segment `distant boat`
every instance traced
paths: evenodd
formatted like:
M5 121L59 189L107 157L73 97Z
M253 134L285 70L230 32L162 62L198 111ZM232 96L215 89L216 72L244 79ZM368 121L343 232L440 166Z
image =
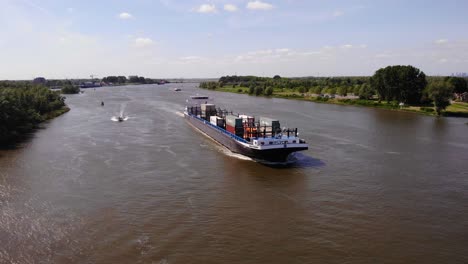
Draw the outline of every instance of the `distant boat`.
M174 91L181 91L181 89L179 88L175 88Z
M79 85L80 88L91 88L100 87L102 86L100 82L84 82Z

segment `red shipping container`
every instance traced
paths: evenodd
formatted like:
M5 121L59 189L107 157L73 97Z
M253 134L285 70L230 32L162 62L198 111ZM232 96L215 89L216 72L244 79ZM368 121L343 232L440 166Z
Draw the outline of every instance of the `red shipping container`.
M226 129L229 133L230 132L234 134L235 132L235 128L234 127L227 124L226 125Z

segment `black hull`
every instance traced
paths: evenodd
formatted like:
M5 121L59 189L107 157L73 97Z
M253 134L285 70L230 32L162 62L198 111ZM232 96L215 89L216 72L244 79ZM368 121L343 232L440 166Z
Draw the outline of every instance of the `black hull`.
M209 122L201 120L195 117L186 114L184 115L188 122L203 132L207 135L214 140L227 148L231 151L235 153L241 154L259 161L274 162L288 162L288 157L291 153L309 149L306 147L293 147L273 149L255 149L245 146L239 142L226 132L223 133L220 128L216 128L209 124Z

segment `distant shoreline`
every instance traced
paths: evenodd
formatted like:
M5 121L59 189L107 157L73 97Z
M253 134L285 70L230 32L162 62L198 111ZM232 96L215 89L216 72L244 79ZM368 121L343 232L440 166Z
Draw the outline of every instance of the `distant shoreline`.
M338 105L353 106L384 109L395 111L414 113L431 116L436 116L436 113L432 107L412 106L407 106L401 107L391 102L390 103L384 102L379 102L376 100L332 98L320 97L314 94L308 94L292 93L287 93L267 95L256 95L260 97L271 98L289 99L292 100L305 101L317 103L333 104ZM468 118L468 103L454 102L443 112L442 116L451 117L459 117ZM245 87L240 87L236 88L230 87L220 87L212 91L232 93L249 95L248 92L249 88ZM205 88L200 88L203 89L210 90Z

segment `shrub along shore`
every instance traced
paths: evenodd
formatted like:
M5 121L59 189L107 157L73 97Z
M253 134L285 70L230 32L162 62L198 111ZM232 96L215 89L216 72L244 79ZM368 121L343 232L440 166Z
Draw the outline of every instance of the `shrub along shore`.
M370 107L418 113L428 115L440 115L445 116L468 117L468 103L454 101L455 97L468 91L467 79L458 77L426 77L424 73L418 69L411 66L390 66L378 70L372 77L317 77L295 78L282 78L278 75L272 78L249 76L228 76L222 77L216 82L208 82L200 83L200 88L225 92L289 99L309 101L313 102Z
M0 82L0 146L6 146L14 144L20 138L38 127L40 123L58 116L70 110L64 103L65 98L57 91L53 91L46 87L42 86L33 85L27 82Z

